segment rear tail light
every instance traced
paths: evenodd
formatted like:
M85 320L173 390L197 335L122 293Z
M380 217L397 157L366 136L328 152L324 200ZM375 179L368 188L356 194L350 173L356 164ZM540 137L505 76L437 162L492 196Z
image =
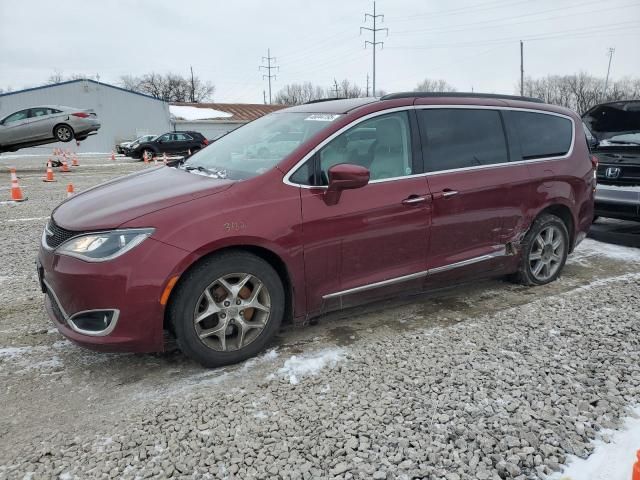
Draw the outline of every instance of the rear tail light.
M74 113L71 115L77 117L82 118L86 118L90 116L88 113L82 112L76 112L78 113Z
M593 176L594 192L597 182L597 177L598 159L595 155L591 155L591 157L590 157L593 169Z
M209 141L205 138L203 141L203 143L205 146L209 144Z
M591 162L594 169L595 170L597 170L598 164L598 158L594 155L592 155L591 158Z

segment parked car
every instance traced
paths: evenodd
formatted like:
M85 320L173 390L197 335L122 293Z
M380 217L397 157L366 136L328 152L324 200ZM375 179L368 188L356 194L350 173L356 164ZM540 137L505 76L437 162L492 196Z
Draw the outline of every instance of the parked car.
M0 120L0 151L16 151L22 148L57 142L83 141L90 135L96 134L101 126L94 111L90 109L81 109L57 105L51 106L32 107L15 112Z
M596 105L583 115L583 120L592 151L598 159L598 170L597 175L598 183L595 200L595 215L605 217L640 221L640 101L619 101Z
M133 145L134 146L140 143L150 141L157 137L157 135L143 135L133 140L129 141L122 142L116 145L115 149L118 154L125 154L127 150Z
M545 285L560 276L568 254L584 239L592 221L596 169L588 149L580 117L567 109L517 97L471 94L422 94L413 92L376 98L338 100L292 107L265 116L229 133L187 160L125 177L78 194L56 207L44 231L39 256L39 274L49 316L61 332L76 343L99 350L150 352L164 349L164 330L175 336L182 351L208 367L232 363L259 353L271 340L284 320L302 322L328 311L477 278L507 274L524 285ZM245 154L270 135L286 131L302 131L303 142L276 157L255 157Z
M193 153L198 151L207 146L209 142L203 135L198 132L190 131L177 131L175 132L169 132L159 136L149 141L141 142L127 150L127 155L133 158L143 158L147 154L150 158L154 155L166 153L166 154L183 155L189 152Z

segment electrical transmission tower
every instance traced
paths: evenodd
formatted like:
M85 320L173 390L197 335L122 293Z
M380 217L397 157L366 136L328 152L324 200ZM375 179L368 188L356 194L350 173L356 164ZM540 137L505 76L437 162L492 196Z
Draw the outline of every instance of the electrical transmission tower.
M334 92L334 98L339 98L339 88L337 80L334 77L334 86L332 89Z
M272 79L276 79L276 75L271 74L272 70L279 71L279 67L274 65L276 58L270 56L270 49L268 49L268 53L266 57L262 57L262 62L267 62L267 65L260 65L259 70L265 69L267 72L267 74L263 74L263 79L268 78L269 105L272 103Z
M365 50L368 44L372 46L373 54L372 91L372 96L376 96L376 53L377 45L381 45L382 49L384 45L384 42L376 41L376 34L380 31L386 31L388 37L388 28L377 28L377 21L379 17L383 23L384 19L384 15L380 14L376 14L376 3L374 0L373 5L373 14L365 13L365 24L368 18L371 18L373 24L372 28L368 27L360 27L360 32L362 35L362 30L366 30L372 32L373 37L373 41L365 41Z
M613 55L616 49L612 47L608 49L608 54L609 58L607 71L604 89L603 94L603 98L606 94L609 80L610 70Z

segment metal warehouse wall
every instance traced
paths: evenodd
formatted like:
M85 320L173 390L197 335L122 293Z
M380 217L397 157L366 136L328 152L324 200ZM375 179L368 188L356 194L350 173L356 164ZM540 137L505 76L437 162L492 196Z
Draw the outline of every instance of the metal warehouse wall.
M179 120L175 120L175 130L187 130L199 132L208 139L213 140L245 124L244 122L233 122L197 120L191 121Z
M110 152L116 143L134 138L143 134L160 134L172 130L167 103L148 97L89 80L80 80L0 96L0 118L18 110L40 105L63 105L82 109L91 107L96 113L101 123L101 127L97 134L89 137L76 149L75 142L65 143L56 143L20 150L14 153L47 153L56 147L75 150L79 152Z

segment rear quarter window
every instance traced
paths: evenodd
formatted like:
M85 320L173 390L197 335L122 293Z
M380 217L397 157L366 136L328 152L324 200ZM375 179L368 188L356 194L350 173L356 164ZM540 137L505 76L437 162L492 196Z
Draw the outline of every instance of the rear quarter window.
M510 131L515 141L519 144L522 160L527 160L563 156L567 154L571 147L573 132L573 124L568 118L556 115L542 113L518 111L507 111L507 118Z

